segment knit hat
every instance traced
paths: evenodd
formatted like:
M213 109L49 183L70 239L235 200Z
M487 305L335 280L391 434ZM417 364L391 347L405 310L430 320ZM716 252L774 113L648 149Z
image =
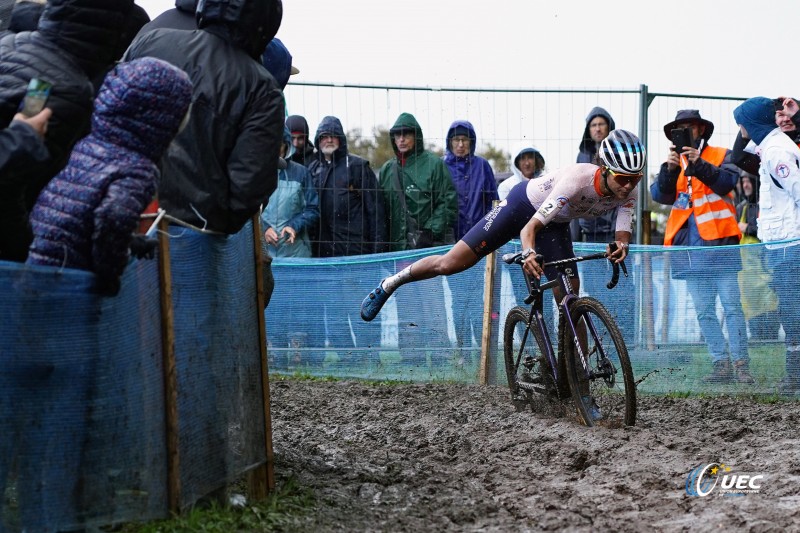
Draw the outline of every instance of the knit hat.
M767 135L777 127L775 120L775 108L772 100L765 97L755 97L747 100L734 109L733 113L736 123L745 127L749 136L756 144L760 144Z

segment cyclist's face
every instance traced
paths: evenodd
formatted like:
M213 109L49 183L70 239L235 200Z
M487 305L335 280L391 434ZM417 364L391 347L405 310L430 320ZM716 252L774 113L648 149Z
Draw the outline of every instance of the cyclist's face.
M643 176L642 174L630 174L616 173L607 169L608 175L607 183L611 193L616 197L622 199L627 198L636 187Z

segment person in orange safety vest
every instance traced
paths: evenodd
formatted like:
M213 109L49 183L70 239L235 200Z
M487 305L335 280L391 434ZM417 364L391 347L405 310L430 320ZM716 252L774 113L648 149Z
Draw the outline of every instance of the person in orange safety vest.
M672 206L665 231L664 246L721 246L739 244L741 232L738 226L733 194L738 178L738 169L730 164L730 150L707 144L714 130L714 123L702 118L698 110L679 110L676 119L664 126L665 135L672 142L669 154L650 190L653 201ZM703 381L707 383L755 383L749 371L749 359L746 328L738 282L738 272L741 268L741 258L738 248L730 249L674 252L670 254L672 278L685 280L697 313L698 322L712 359L713 370ZM724 311L724 320L728 334L729 356L721 324L715 312L718 295ZM686 145L676 150L675 142Z

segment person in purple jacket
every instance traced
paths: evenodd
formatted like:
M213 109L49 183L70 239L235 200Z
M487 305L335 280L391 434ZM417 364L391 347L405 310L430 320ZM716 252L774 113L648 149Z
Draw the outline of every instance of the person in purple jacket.
M130 244L141 213L155 195L160 173L157 164L175 136L188 112L192 97L192 83L184 72L164 61L153 58L144 58L117 65L107 76L95 101L91 133L76 145L65 168L49 182L38 198L30 216L34 236L26 263L88 270L97 274L97 290L104 295L116 295L120 288L120 277L128 262Z
M443 160L449 169L458 200L458 216L453 227L456 240L460 240L466 233L492 209L494 200L499 200L496 181L491 167L487 160L475 154L477 138L473 125L467 120L456 120L451 124L446 136L446 153ZM453 315L458 344L464 359L472 359L472 338L480 339L483 313L483 294L481 290L453 290Z

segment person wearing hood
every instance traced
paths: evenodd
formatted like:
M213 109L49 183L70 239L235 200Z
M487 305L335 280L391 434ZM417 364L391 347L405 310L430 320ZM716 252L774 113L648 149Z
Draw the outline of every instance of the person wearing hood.
M313 143L319 148L318 157L308 167L320 197L320 218L316 246L316 257L335 257L377 253L384 250L386 242L383 196L379 190L377 179L367 160L349 153L347 138L340 120L332 116L326 116L320 121ZM327 303L327 309L325 313L330 342L335 349L339 349L340 362L346 363L353 357L363 357L364 351L352 349L375 348L375 354L380 346L380 328L365 324L355 316L348 316L348 311L337 309L333 312ZM348 285L347 292L358 293L369 290L370 286L365 278L356 276L341 282Z
M453 243L452 228L458 214L457 196L449 169L443 160L425 148L423 132L415 117L408 113L401 113L389 131L391 143L395 156L381 167L379 174L380 186L383 192L387 216L387 237L392 251L412 250ZM431 283L407 291L398 298L399 324L424 323L426 327L401 327L398 333L400 348L406 365L426 365L426 354L420 347L428 346L437 348L431 352L431 364L437 367L446 363L445 347L449 347L443 285ZM421 310L419 305L421 301L429 301ZM410 313L414 314L415 321L406 319ZM399 261L403 268L412 262Z
M458 204L458 216L453 227L455 238L459 240L492 209L494 201L499 199L493 170L487 160L475 154L477 138L473 125L467 120L456 120L450 126L446 135L446 149L444 160L449 170L457 194ZM463 350L471 346L472 331L479 332L482 326L483 296L482 291L457 291L453 296L453 311L458 347ZM473 358L471 354L463 358L466 362Z
M493 171L487 160L475 154L477 139L473 125L465 120L457 120L452 123L446 135L446 149L444 161L448 168L457 194L458 204L458 217L453 227L455 235L455 239L459 239L493 207L493 201L498 200L497 187Z
M453 243L452 227L458 214L457 196L449 169L441 159L425 148L422 130L414 116L408 113L402 113L390 130L390 140L395 156L383 165L379 173L379 180L384 196L388 217L388 237L393 251L424 248Z
M290 129L292 137L292 143L295 150L292 156L292 160L307 167L317 160L317 154L314 143L310 139L310 132L308 124L305 118L299 115L292 115L286 118L286 124Z
M39 18L36 30L7 34L0 38L0 128L7 127L17 112L31 79L36 78L53 84L46 104L52 111L45 140L49 157L40 162L0 171L0 260L25 261L32 237L29 225L28 215L41 190L64 166L75 143L88 132L94 95L90 80L102 73L112 64L129 15L134 5L132 0L50 0Z
M141 214L154 195L159 175L157 164L177 132L182 120L186 117L191 99L191 83L184 72L163 61L151 57L116 65L106 78L96 101L91 133L76 145L64 170L50 181L37 200L31 215L34 237L27 263L95 271L99 292L114 296L119 290L119 279L129 260L128 246Z
M27 264L48 266L54 273L66 267L94 272L98 291L109 296L119 291L121 275L129 263L128 247L142 210L155 193L159 176L158 161L178 130L188 111L191 100L191 83L185 73L162 61L146 58L134 62L119 64L108 74L95 101L91 132L77 143L65 168L47 184L35 204L31 216L34 238ZM0 457L0 493L4 492L8 463L17 462L20 526L23 531L71 531L80 520L79 466L89 427L90 387L95 383L94 358L78 357L54 361L50 373L31 382L49 392L48 403L59 408L49 408L28 420L24 430L13 439L23 452L15 458L4 446ZM61 441L55 456L50 435L58 434ZM3 436L10 434L4 420L0 425ZM20 376L12 372L17 387ZM1 378L0 387L8 388Z
M603 108L598 106L591 109L586 118L586 125L579 146L579 152L575 163L594 163L599 145L615 127L615 122L609 113ZM578 219L572 222L570 228L573 241L578 242L597 242L606 244L614 240L614 231L617 211L612 211L600 217L589 219Z
M545 166L545 160L542 154L536 149L531 147L527 147L520 150L513 160L512 169L513 174L498 186L498 195L500 200L505 199L513 187L519 183L528 180L533 179L539 176L543 173Z
M800 108L794 98L784 97L779 97L772 100L775 108L775 124L796 144L800 145ZM732 160L734 164L744 171L755 175L759 174L760 157L749 149L751 140L743 135L740 130L732 148Z
M772 100L761 96L747 100L734 110L734 118L744 137L752 139L760 156L759 179L759 196L758 238L767 245L767 261L773 273L773 285L787 295L797 284L797 265L800 258L800 223L800 149L774 122L775 107ZM786 355L786 375L780 385L780 392L787 394L800 394L800 310L789 296L780 297L778 310L785 333Z
M277 187L279 151L282 141L285 110L283 94L275 79L260 63L262 55L279 28L282 16L281 0L206 0L198 3L196 15L198 29L189 31L161 28L139 34L125 54L127 60L148 56L166 60L189 74L194 86L192 112L187 126L176 138L163 160L163 175L159 187L159 204L170 215L202 229L228 234L237 233L259 209L265 198L269 197Z
M320 196L320 222L315 255L319 257L334 257L377 253L383 250L386 241L384 203L383 195L379 192L377 179L367 160L349 153L346 135L339 118L327 116L321 120L314 139L314 145L319 147L318 158L308 167Z
M687 128L691 142L678 153L673 143L668 155L650 189L653 201L672 206L665 230L664 246L721 246L738 244L741 238L733 197L733 191L738 180L738 169L730 164L730 151L724 148L711 146L708 142L714 130L713 123L701 117L699 110L687 109L678 111L675 120L664 126L664 134L672 142L672 130ZM678 252L671 254L672 278L685 280L697 313L698 321L712 360L713 370L703 381L707 383L754 383L749 371L749 353L737 273L741 268L741 258L738 250L732 248L718 251ZM722 303L730 350L729 356L721 325L716 313L717 295Z

